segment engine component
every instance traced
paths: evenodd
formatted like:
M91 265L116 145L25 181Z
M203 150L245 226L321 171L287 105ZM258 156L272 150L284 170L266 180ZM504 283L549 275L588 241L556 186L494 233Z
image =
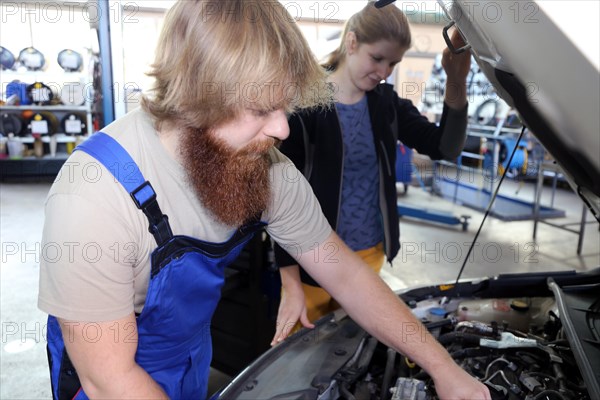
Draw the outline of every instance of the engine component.
M528 331L531 324L542 326L547 319L548 312L556 308L555 301L551 298L527 298L525 299L498 299L476 300L469 300L461 302L458 306L457 315L459 320L464 321L495 321L499 323L505 321L514 329L520 330L525 332Z
M392 400L425 400L429 399L425 390L425 383L419 380L406 378L398 378L395 387L389 390L392 392Z
M501 349L516 348L523 348L521 347L529 348L538 346L536 340L525 338L520 338L509 332L502 332L500 340L492 340L485 338L480 339L480 346L485 347Z
M433 298L411 304L413 313L425 321L425 325L448 351L458 365L489 388L493 399L514 400L591 400L575 358L564 335L554 298L492 299L461 300L455 303ZM330 400L367 398L385 400L437 400L434 382L427 373L411 361L379 342L374 350L372 340L364 340L346 366L337 373L330 387L336 389L322 393L318 400ZM370 396L365 396L366 388L370 388ZM432 321L440 318L445 318L440 321Z

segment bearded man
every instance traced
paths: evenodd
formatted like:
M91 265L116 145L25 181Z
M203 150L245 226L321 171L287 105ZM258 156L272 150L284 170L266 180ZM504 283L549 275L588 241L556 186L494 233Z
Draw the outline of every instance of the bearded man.
M421 364L436 380L436 387L452 399L488 398L485 387L461 370L382 281L343 244L328 225L308 183L274 146L289 134L286 114L296 109L327 104L331 97L322 71L290 15L279 2L263 0L199 1L184 0L173 5L166 17L150 74L155 78L155 88L142 106L89 137L69 158L47 197L43 244L56 252L43 258L40 269L39 307L48 314L48 356L54 399L205 398L211 354L210 321L220 295L225 266L233 261L253 233L264 228L279 245L296 248L306 270L344 306L351 316L373 334ZM336 263L325 264L316 256L333 243L339 250ZM408 322L420 327L412 335L400 334Z

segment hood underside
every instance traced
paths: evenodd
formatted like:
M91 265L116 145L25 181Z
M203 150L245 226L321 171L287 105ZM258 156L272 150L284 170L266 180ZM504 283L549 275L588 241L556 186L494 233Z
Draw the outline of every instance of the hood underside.
M585 46L575 46L563 28L568 25L552 19L537 2L457 1L437 0L470 46L477 63L502 98L512 107L516 109L525 124L562 168L570 184L588 206L596 218L600 220L600 80L597 62L586 53ZM590 24L598 24L598 14L582 10L577 15L580 24L586 25L586 14ZM576 7L565 2L562 7ZM598 52L597 48L588 50Z

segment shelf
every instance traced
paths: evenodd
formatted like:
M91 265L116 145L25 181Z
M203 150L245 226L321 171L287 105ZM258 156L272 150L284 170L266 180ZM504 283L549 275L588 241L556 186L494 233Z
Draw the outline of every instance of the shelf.
M93 133L93 115L91 102L80 106L62 105L0 105L0 114L16 115L26 127L30 118L26 118L19 115L24 112L30 112L32 115L38 112L46 112L56 116L56 122L63 121L52 129L63 131L55 133L55 135L68 135L64 130L68 129L69 125L64 126L64 118L68 115L74 112L85 115L79 115L85 125L80 133L77 128L71 129L74 131L77 129L76 135L89 135ZM30 128L23 127L19 133L25 135L16 138L23 143L33 143L33 139L24 132L30 132ZM58 143L65 143L74 142L74 139L62 139L58 138ZM44 139L45 143L49 143L49 139ZM50 126L46 129L50 132ZM44 131L42 129L37 130Z
M11 179L16 179L20 180L26 177L41 177L56 176L67 159L69 154L63 153L57 153L57 155L53 157L48 155L41 158L32 157L8 158L0 159L0 180Z
M87 105L78 106L58 105L49 105L45 106L33 105L20 105L16 106L12 105L0 105L0 111L17 111L21 110L42 111L81 111L86 112L90 110L90 107Z
M62 152L58 153L54 156L47 154L40 158L33 156L24 156L16 158L7 157L5 158L0 158L0 162L13 161L65 161L70 155L66 153Z
M491 133L493 133L499 130L503 133L507 133L518 134L521 132L521 128L511 128L502 126L502 127L486 125L472 124L471 122L469 125L468 123L467 131L493 132Z
M13 70L2 70L2 79L9 82L13 80L17 80L24 81L29 80L33 82L36 81L43 81L43 79L49 79L56 82L60 80L70 82L74 80L89 79L90 72L85 67L80 71L65 71L59 68L54 70L36 70L38 71L21 70L17 71ZM65 78L71 79L67 81Z
M77 136L68 136L64 134L59 133L54 135L56 135L57 143L73 143L77 141ZM22 143L34 143L34 138L31 136L24 137L16 137L12 139L20 141ZM43 143L50 143L50 135L45 135L41 137ZM84 136L83 134L78 136Z
M462 157L466 157L474 159L484 160L485 158L483 155L475 153L463 151L461 154Z

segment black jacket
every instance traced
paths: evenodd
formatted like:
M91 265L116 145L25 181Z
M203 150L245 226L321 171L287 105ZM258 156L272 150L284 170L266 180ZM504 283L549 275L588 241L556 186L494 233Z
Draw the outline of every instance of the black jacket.
M380 180L380 206L383 224L385 253L390 261L396 256L400 248L400 236L398 219L395 165L396 161L396 148L398 140L422 154L428 155L433 159L443 159L439 146L447 110L445 104L440 126L429 122L413 105L410 100L400 99L390 84L380 84L366 95L379 166ZM337 114L333 106L329 109L317 109L305 110L291 116L289 120L290 136L282 144L280 149L307 178L321 206L323 213L332 227L336 230L340 206L343 160L343 149L342 134ZM279 246L275 243L275 259L277 267L298 264L295 260ZM301 269L302 281L312 285L318 284Z

